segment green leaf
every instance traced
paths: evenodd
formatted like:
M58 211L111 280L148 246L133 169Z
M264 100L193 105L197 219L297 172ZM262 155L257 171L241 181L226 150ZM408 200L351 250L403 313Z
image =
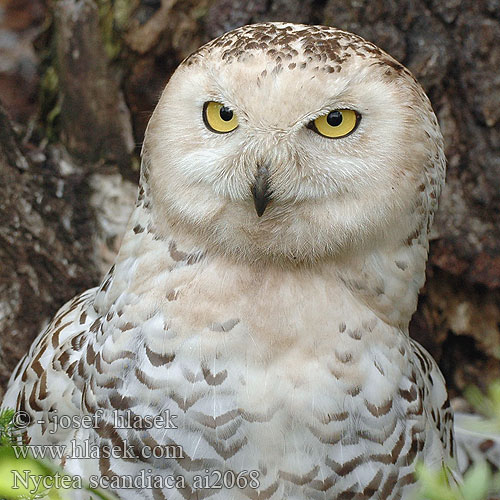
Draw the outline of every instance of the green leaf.
M12 421L15 411L12 409L7 408L0 412L0 446L8 445L12 443L14 439L15 439L13 435L14 429L14 425Z
M491 470L486 462L478 462L471 467L467 472L464 478L464 484L462 485L461 490L465 500L486 500L491 482L492 476Z
M52 472L48 466L43 463L32 458L17 458L14 448L10 447L0 447L0 497L8 499L32 498L36 495L42 494L45 490L38 478L42 479L51 476ZM32 480L36 477L36 483Z
M427 500L462 500L461 496L458 490L450 485L448 481L448 475L444 467L437 470L433 470L421 463L416 465L416 475L420 483L420 489L418 499Z
M474 386L470 386L465 389L464 394L465 397L472 406L480 413L490 418L494 417L494 409L492 404L490 400L482 393L478 387Z

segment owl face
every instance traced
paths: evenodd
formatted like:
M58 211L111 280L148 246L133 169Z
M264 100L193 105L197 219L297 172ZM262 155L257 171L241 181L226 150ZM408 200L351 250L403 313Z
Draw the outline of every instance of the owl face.
M178 68L165 89L148 127L143 158L148 162L156 228L160 232L182 227L202 246L240 258L300 261L333 256L377 242L400 242L412 232L429 211L422 199L429 177L426 172L444 162L439 128L426 96L407 70L377 48L354 35L327 28L279 24L266 24L241 28L207 44Z

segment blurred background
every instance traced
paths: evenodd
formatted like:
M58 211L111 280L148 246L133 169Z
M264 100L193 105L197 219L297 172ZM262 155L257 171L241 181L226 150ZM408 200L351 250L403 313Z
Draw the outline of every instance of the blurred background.
M0 0L0 303L0 399L12 369L44 325L65 301L87 288L98 284L114 257L135 198L140 149L146 124L162 89L179 62L206 41L240 25L271 20L330 25L356 33L373 42L410 68L431 98L445 138L448 163L447 183L433 231L427 280L410 333L430 351L440 365L452 396L459 396L470 383L484 387L500 373L500 1L494 0L31 0Z

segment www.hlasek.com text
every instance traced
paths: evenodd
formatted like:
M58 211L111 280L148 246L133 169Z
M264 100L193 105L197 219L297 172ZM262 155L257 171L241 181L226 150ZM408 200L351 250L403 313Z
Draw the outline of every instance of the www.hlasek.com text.
M55 461L59 461L71 459L111 459L147 460L152 458L159 459L180 459L184 458L184 453L182 447L178 445L162 445L158 444L153 446L146 445L136 446L129 445L124 439L120 444L114 445L93 443L86 440L81 441L74 439L67 444L57 444L45 445L29 444L20 446L14 445L13 448L17 458L25 458L32 456L37 459L50 459Z

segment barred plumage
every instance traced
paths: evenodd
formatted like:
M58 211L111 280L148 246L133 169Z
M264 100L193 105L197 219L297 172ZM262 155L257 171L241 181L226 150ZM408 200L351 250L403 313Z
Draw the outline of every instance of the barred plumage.
M206 45L182 64L168 84L149 125L143 151L143 163L138 200L116 262L99 287L86 292L63 307L16 370L3 404L27 412L35 423L25 431L32 443L90 442L102 450L111 444L128 451L119 457L83 459L66 456L60 461L67 471L84 476L138 477L143 469L149 477L183 477L185 485L146 489L116 488L122 498L313 499L406 499L415 486L414 469L418 459L433 467L454 466L453 420L442 375L429 354L408 336L408 324L423 284L430 226L444 178L445 163L441 135L429 101L409 72L380 49L356 36L330 28L275 23L243 27ZM332 109L354 109L361 119L356 130L340 139L322 138L309 123ZM239 116L236 130L215 135L201 120L205 102L218 101ZM101 416L96 427L50 431L53 415L97 415ZM204 488L196 476L216 478L213 471L241 473L247 487ZM260 190L268 197L255 215L252 185L261 165L267 166ZM116 426L115 413L144 419L140 429ZM175 426L148 428L145 417L169 414ZM168 447L170 458L145 456L144 448ZM258 485L250 484L251 471L257 471Z

